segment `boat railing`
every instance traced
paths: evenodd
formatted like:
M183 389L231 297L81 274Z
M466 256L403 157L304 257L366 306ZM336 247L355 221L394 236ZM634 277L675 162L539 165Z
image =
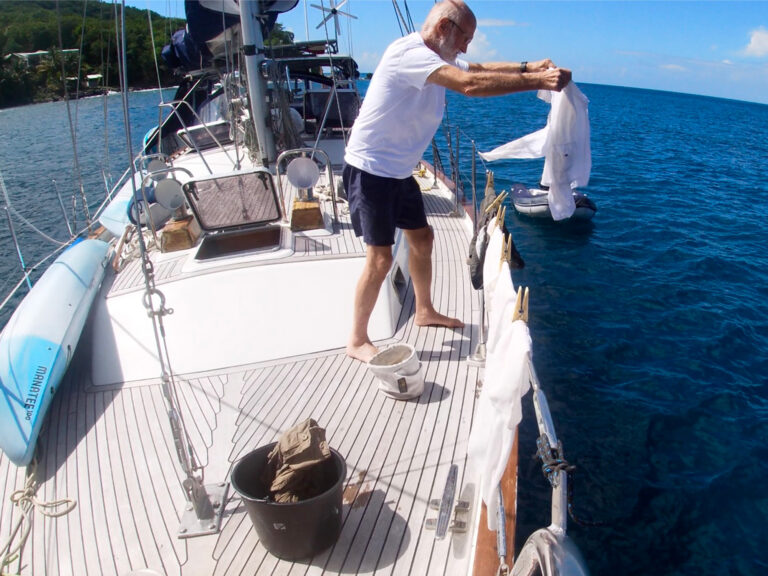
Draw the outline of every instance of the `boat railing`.
M209 125L200 116L190 103L185 100L176 100L166 103L159 103L160 107L168 108L172 114L176 117L183 128L181 132L187 135L191 134L193 129L204 130L210 140L218 149L224 153L228 160L232 163L233 169L239 169L239 159L233 159L219 138L221 134L217 137ZM185 143L196 151L209 174L213 174L213 171L205 159L205 157L201 152L200 146L197 138L191 136L185 139ZM190 126L184 121L183 116L179 111L182 106L187 108L199 123ZM228 122L226 127L229 128Z
M472 204L470 216L474 224L473 232L477 232L479 224L478 207L482 199L478 199L477 190L477 160L479 159L485 173L489 173L485 162L479 154L477 149L475 140L460 127L445 122L442 131L442 143L437 137L433 139L432 152L432 159L436 169L453 182L454 202L454 215L461 215L460 205ZM443 165L440 149L441 142L448 155L448 171Z
M529 352L528 356L529 380L532 388L533 400L539 434L537 441L537 454L542 463L542 469L551 486L551 522L549 526L534 531L527 539L516 558L511 574L515 576L539 573L543 576L587 576L589 572L577 546L567 535L567 519L570 509L568 489L569 474L574 468L565 460L561 443L557 438L553 422L546 397L542 389Z

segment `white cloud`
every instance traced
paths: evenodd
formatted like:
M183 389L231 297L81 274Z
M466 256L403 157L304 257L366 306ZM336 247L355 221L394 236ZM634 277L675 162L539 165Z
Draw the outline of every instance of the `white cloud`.
M467 57L473 61L481 62L490 60L497 54L496 50L492 48L487 36L478 30L476 30L474 37L468 48Z
M484 27L508 27L523 26L527 26L527 24L517 22L513 20L487 19L479 19L477 23L477 28Z
M763 57L768 55L768 31L763 27L753 30L750 34L750 42L744 50L744 55L759 57Z
M686 71L686 67L676 64L664 64L659 67L666 70L675 71Z

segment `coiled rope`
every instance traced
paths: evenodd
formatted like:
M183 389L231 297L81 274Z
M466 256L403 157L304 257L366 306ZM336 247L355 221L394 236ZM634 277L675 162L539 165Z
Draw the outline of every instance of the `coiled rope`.
M13 492L9 497L12 503L19 508L20 514L13 527L8 538L0 547L1 558L0 563L0 569L5 576L6 568L15 562L20 561L22 552L31 531L33 516L35 510L44 516L54 518L64 516L73 510L77 504L75 499L66 498L50 501L39 500L36 495L38 487L36 475L37 464L35 460L27 466L27 477L24 487Z

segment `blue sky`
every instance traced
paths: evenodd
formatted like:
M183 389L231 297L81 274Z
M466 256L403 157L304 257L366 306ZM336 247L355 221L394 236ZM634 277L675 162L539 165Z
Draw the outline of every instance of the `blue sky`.
M468 0L478 19L478 28L467 57L472 61L533 60L549 57L558 65L573 70L574 81L656 89L724 97L768 104L768 1L605 1L546 1ZM341 9L357 16L357 21L341 17L340 47L356 57L362 71L372 71L388 43L400 35L391 0L349 0ZM296 8L278 19L301 40L306 39L305 1L311 39L324 39L324 30L315 28L321 21L320 11L310 6L321 0L301 0ZM183 17L183 0L125 0L128 5L150 9L168 15ZM418 28L432 4L432 0L409 0L410 13ZM321 1L328 7L330 0Z

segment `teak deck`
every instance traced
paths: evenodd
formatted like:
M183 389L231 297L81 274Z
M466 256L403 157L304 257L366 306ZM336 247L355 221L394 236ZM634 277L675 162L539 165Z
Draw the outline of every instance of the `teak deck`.
M334 547L307 561L293 563L277 560L259 542L239 498L230 487L220 534L179 540L177 532L185 498L160 380L104 387L90 385L87 332L68 375L68 382L58 391L38 446L38 499L51 500L68 497L78 501L73 511L59 518L47 518L35 511L32 530L22 556L22 574L123 575L146 568L161 574L251 575L280 574L470 574L473 533L438 539L424 527L426 519L437 515L428 509L429 500L441 497L451 463L459 467L457 496L477 503L469 479L465 450L473 421L479 370L465 362L477 344L480 307L478 294L471 288L466 263L469 228L466 218L451 216L454 205L449 192L442 188L425 191L429 222L436 229L433 262L433 300L440 311L463 318L467 326L459 330L415 326L413 319L413 290L409 284L396 335L385 343L402 341L414 344L425 367L426 387L420 399L404 402L384 397L363 363L347 358L343 349L200 374L183 374L176 377L184 420L205 471L205 484L227 482L232 465L249 450L275 440L281 431L310 416L326 429L329 444L344 456L347 466L342 533ZM329 237L295 237L293 259L306 259L363 254L364 247L352 232L345 216L340 231ZM6 495L0 503L0 538L6 539L19 513L6 496L23 485L25 474L0 454L0 485ZM133 290L143 279L135 261L116 276L111 291ZM182 274L172 259L156 270L158 284ZM477 570L477 575L494 573L498 564ZM423 189L431 186L431 179L421 181Z

